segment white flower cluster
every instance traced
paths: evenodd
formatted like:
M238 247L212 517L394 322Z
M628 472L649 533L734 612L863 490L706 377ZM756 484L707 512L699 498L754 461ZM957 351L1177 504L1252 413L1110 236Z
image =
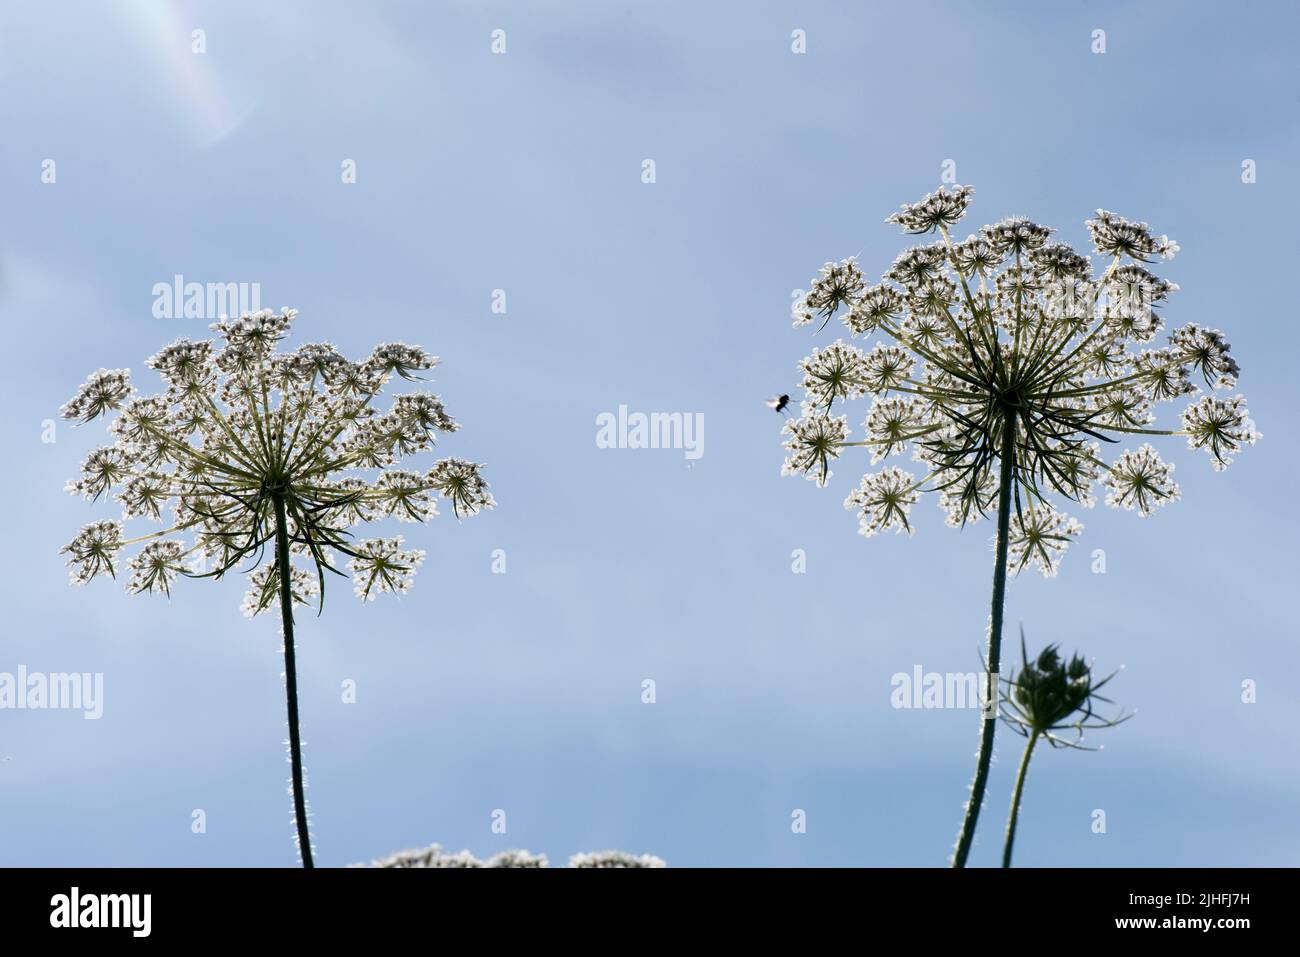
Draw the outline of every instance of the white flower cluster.
M147 361L167 386L160 395L137 396L127 370L98 370L61 410L64 417L85 423L116 412L108 427L114 443L89 453L67 490L93 501L111 493L122 508L122 520L91 522L64 549L75 585L105 573L116 578L116 556L126 545L145 543L129 561L129 591L169 593L178 576L219 577L236 567L251 573L242 611L251 616L270 608L281 590L278 562L260 563L277 549L277 533L282 527L290 556L308 567L289 566L291 601L305 604L322 595L325 577L344 557L360 599L408 591L425 553L404 549L402 537L355 540L351 528L385 518L421 523L437 515L436 498L447 500L458 517L472 516L495 505L480 465L461 458L443 458L425 472L395 467L404 459L434 447L437 435L458 430L439 397L424 391L396 396L387 413L375 407L381 392L394 378L413 381L439 361L420 348L402 343L381 344L365 359L352 362L327 343L310 343L286 353L277 351L297 313L287 309L276 315L268 310L213 324L222 341L177 340ZM162 522L166 529L126 539L124 522L137 518ZM166 536L191 534L192 542Z
M452 854L445 853L437 843L426 848L402 851L373 862L367 866L383 868L545 868L549 866L548 857L521 850L503 851L484 861L477 859L467 850ZM662 859L648 854L638 856L619 851L603 851L574 854L567 865L572 868L662 868L667 866Z
M1051 239L1053 231L1024 218L1007 218L955 243L947 231L964 216L973 192L968 186L937 190L888 218L911 234L939 233L939 239L901 252L876 286L868 284L855 258L824 265L796 312L796 326L839 317L853 337L883 335L869 350L840 339L816 350L799 364L802 389L801 416L784 425L785 474L803 474L823 486L831 476L830 463L854 445L871 449L873 465L907 452L925 468L920 477L896 466L864 476L844 504L859 515L862 535L911 530L908 513L923 491L935 491L949 525L960 527L997 509L1004 459L1010 476L1009 565L1017 571L1031 564L1049 576L1083 525L1054 508L1053 496L1092 507L1095 487L1104 486L1108 505L1146 515L1180 497L1172 469L1148 442L1105 462L1100 448L1136 436L1184 436L1191 448L1206 450L1216 471L1228 467L1236 453L1260 439L1242 396L1219 394L1236 387L1240 369L1222 332L1191 323L1168 333L1165 346L1154 342L1165 328L1164 308L1177 285L1150 273L1142 264L1174 257L1179 245L1142 224L1100 209L1086 225L1103 268L1096 274L1089 257ZM864 396L873 397L861 441L851 441L847 418L838 407ZM1156 429L1158 404L1191 397L1178 429Z

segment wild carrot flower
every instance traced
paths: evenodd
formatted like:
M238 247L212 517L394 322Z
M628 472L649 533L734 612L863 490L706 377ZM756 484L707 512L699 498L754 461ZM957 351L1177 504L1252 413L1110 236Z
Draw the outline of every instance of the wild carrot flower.
M1094 678L1091 665L1076 653L1067 661L1060 656L1057 645L1049 645L1033 660L1028 658L1022 629L1022 668L1004 682L1005 688L1001 698L1001 717L1018 733L1027 739L1017 775L1008 820L1002 865L1009 868L1027 771L1037 741L1042 738L1055 748L1098 750L1083 745L1084 731L1114 727L1133 716L1121 712L1107 719L1098 712L1097 703L1112 703L1098 693L1117 673L1098 680Z
M577 853L570 858L569 867L574 868L663 868L667 866L662 859L650 854L635 855L617 850Z
M377 406L383 388L396 380L416 380L439 359L403 342L378 345L367 358L353 362L326 343L305 344L290 353L277 351L297 312L268 310L213 324L220 341L177 340L146 361L162 378L165 391L149 397L136 394L127 370L98 370L61 409L64 417L84 423L116 412L108 428L114 442L89 454L67 490L95 502L111 493L122 508L122 519L91 522L65 548L73 584L81 585L102 574L116 577L120 554L131 545L143 545L128 561L127 591L169 594L181 578L220 578L235 569L247 573L249 587L241 608L252 617L279 603L284 632L291 758L299 846L305 866L311 866L298 729L292 605L316 602L322 610L328 574L348 577L338 566L346 563L359 599L408 591L425 553L403 547L402 536L356 540L353 528L386 517L418 523L437 515L437 499L448 501L457 517L471 516L495 504L477 464L458 458L442 459L426 471L398 467L404 459L432 448L438 436L459 429L437 396L422 391L397 396L386 412ZM126 538L125 522L139 518L162 523L163 529Z
M525 850L509 850L500 852L485 861L476 858L467 849L452 855L445 853L437 843L425 848L402 851L374 861L368 866L383 868L522 868L535 869L546 868L550 865L545 854L535 855ZM662 859L648 854L637 856L619 850L574 854L569 861L570 868L662 868L667 866Z
M832 463L858 446L886 469L863 477L844 505L858 514L864 536L891 529L912 532L911 508L925 492L934 492L950 526L959 527L991 515L998 522L988 668L998 671L1006 574L1032 566L1050 577L1084 526L1064 510L1068 503L1090 508L1101 485L1108 505L1147 515L1180 497L1172 470L1149 441L1108 460L1101 449L1128 439L1179 436L1208 455L1215 470L1225 469L1239 451L1260 439L1242 396L1219 394L1235 388L1240 371L1222 332L1192 324L1167 332L1163 308L1178 286L1147 271L1148 263L1174 257L1179 245L1143 224L1101 209L1085 224L1101 266L1063 241L1053 241L1053 230L1023 218L1005 218L956 243L948 233L963 217L974 192L968 186L936 191L888 218L909 233L938 238L902 252L873 286L855 259L824 265L796 312L795 326L840 318L852 338L880 336L869 349L840 339L815 351L799 365L804 393L800 416L784 425L785 474L804 474L819 485L828 484ZM996 722L985 718L977 775L953 863L964 865L984 789ZM853 439L844 406L861 396L873 399L859 439ZM1161 405L1188 399L1178 428L1156 427ZM910 450L915 472L896 464Z

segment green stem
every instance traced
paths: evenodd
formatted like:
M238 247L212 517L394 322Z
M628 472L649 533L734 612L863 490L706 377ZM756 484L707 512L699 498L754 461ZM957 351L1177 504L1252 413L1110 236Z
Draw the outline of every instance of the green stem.
M288 536L284 497L282 492L272 493L276 516L276 556L284 639L285 673L292 776L293 799L299 846L304 868L314 868L307 820L299 723L292 604L292 582L290 569Z
M1038 738L1038 732L1031 732L1029 739L1022 757L1013 794L1008 822L1002 864L1003 868L1009 868L1011 864L1011 859L1022 794L1032 753Z
M988 643L987 668L991 700L998 695L997 675L1000 667L1001 638L1007 575L1007 563L1012 484L1014 475L1016 410L1007 410L1003 428L997 518L998 522ZM997 706L983 717L976 772L952 864L955 869L965 867L974 836L987 782L997 722Z

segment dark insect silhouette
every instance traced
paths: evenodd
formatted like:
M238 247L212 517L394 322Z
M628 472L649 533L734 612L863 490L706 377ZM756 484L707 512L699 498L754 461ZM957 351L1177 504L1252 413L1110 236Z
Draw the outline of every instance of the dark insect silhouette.
M770 408L779 413L785 414L786 408L789 402L789 395L780 395L780 396L769 400L765 400L765 404Z

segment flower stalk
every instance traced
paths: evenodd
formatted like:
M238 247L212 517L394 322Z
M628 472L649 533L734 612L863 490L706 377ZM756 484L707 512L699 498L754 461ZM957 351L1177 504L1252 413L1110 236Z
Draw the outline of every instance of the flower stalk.
M1006 411L1003 435L997 520L997 529L986 668L990 699L997 696L1006 587L1011 504L1011 489L1014 472L1015 452L1016 410L1012 407ZM975 775L952 862L954 868L965 867L973 840L986 789L996 731L997 709L991 707L983 720Z
M307 816L299 721L295 650L293 605L289 552L288 528L283 491L272 491L272 498L275 508L276 532L276 556L284 647L286 697L290 747L291 776L297 837L303 868L314 868Z
M1008 820L1002 860L1002 867L1008 869L1011 865L1011 860L1022 795L1028 769L1034 748L1040 735L1035 731L1029 736L1018 770Z

